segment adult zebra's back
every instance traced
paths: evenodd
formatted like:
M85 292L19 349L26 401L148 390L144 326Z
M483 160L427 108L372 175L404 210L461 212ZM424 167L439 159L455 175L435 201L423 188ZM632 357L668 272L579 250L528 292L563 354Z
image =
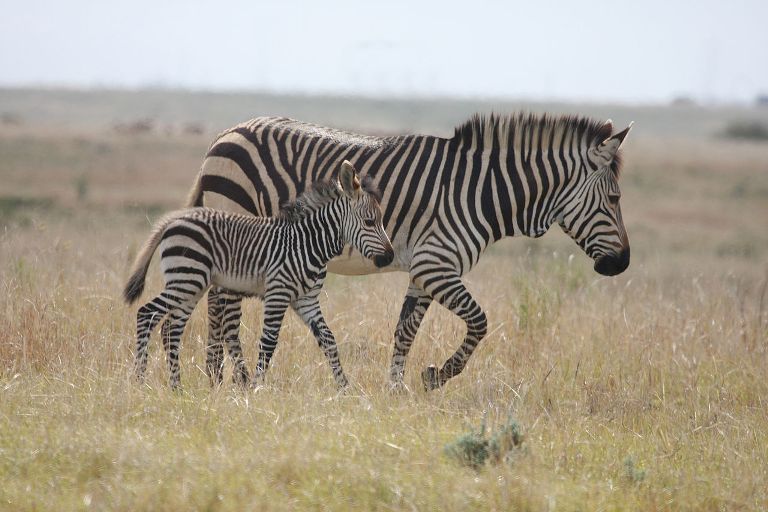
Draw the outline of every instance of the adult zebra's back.
M468 329L463 343L439 370L431 366L421 374L427 389L437 388L461 371L487 329L487 317L460 280L490 244L506 236L541 236L556 221L595 262L595 271L610 276L624 271L629 263L629 245L619 206L619 148L630 128L613 135L611 122L599 123L586 118L523 115L490 117L475 116L457 128L452 139L418 135L385 138L362 136L284 118L258 118L221 133L211 146L190 195L189 206L205 206L260 215L275 215L282 203L292 200L314 181L331 177L344 159L348 160L381 191L383 222L395 251L395 260L386 270L409 271L410 281L396 330L390 377L395 386L402 385L405 360L424 314L434 300L464 319ZM237 338L240 314L240 298L214 289L209 294L209 336L208 369L214 379L220 379L224 340ZM380 271L357 254L348 252L328 265L331 273L362 274Z

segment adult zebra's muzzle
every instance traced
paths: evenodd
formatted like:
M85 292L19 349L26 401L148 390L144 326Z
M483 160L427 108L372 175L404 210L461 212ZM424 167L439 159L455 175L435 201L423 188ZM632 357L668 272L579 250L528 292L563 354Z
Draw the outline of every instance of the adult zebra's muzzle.
M612 254L604 255L597 259L594 266L595 271L602 275L609 276L614 276L620 274L628 268L630 261L630 250L628 246L618 254Z
M382 254L376 255L373 259L374 265L378 268L386 267L393 262L394 256L394 250L390 247L387 251Z

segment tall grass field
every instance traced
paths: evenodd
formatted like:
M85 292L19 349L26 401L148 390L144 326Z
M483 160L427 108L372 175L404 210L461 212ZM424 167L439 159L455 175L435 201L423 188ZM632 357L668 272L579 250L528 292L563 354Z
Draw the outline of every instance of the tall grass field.
M229 364L222 387L212 389L205 374L206 307L198 306L182 342L182 393L171 392L158 332L151 341L147 382L139 385L132 377L136 308L124 305L120 296L132 259L158 216L182 204L215 131L285 104L290 116L310 104L305 119L374 133L380 118L382 132L417 130L447 133L478 106L435 103L397 115L373 100L356 100L357 116L337 117L339 99L239 98L247 105L265 101L264 111L243 110L237 118L205 117L219 102L231 110L234 99L165 93L146 102L160 107L147 113L113 106L142 98L100 92L63 102L65 92L4 90L0 96L0 310L0 510L232 511L237 510L684 510L768 510L768 144L720 137L727 123L765 114L729 109L617 107L616 126L633 118L638 122L626 142L621 204L632 248L632 263L624 274L610 279L596 274L588 257L555 226L543 239L509 239L493 246L465 281L488 315L490 330L463 373L438 391L424 392L419 375L424 366L442 364L464 339L464 323L437 305L429 309L406 365L407 392L390 393L387 377L394 332L408 278L402 273L358 277L330 276L320 302L339 344L342 363L352 384L346 393L338 393L328 365L314 338L295 315L288 314L265 386L247 392L231 384ZM241 330L246 359L253 370L261 321L261 303L247 300ZM611 106L568 106L573 110L605 117ZM160 289L159 273L153 264L145 296ZM149 127L132 125L141 115L153 118ZM503 105L479 105L503 112Z

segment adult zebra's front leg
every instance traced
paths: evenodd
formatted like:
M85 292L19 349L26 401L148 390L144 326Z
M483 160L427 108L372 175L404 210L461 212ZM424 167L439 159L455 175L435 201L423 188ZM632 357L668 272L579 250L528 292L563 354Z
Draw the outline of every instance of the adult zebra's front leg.
M390 370L390 381L392 389L396 391L406 388L403 381L406 360L416 334L423 318L432 301L432 297L418 286L411 282L407 291L403 304L394 337L394 346Z
M444 254L427 253L421 261L415 261L410 272L413 282L435 300L461 318L466 324L467 330L463 343L439 370L431 365L422 372L422 380L426 390L432 390L442 386L451 378L462 372L475 349L487 332L487 319L484 312L466 288L455 268L445 259Z

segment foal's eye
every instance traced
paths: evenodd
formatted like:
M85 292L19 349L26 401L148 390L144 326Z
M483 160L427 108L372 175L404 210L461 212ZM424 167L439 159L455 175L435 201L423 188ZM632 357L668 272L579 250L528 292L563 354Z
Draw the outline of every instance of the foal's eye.
M365 226L371 228L375 227L375 220L373 219L364 219L363 222Z
M609 194L608 196L608 200L611 205L612 206L616 206L618 203L620 198L620 194Z

